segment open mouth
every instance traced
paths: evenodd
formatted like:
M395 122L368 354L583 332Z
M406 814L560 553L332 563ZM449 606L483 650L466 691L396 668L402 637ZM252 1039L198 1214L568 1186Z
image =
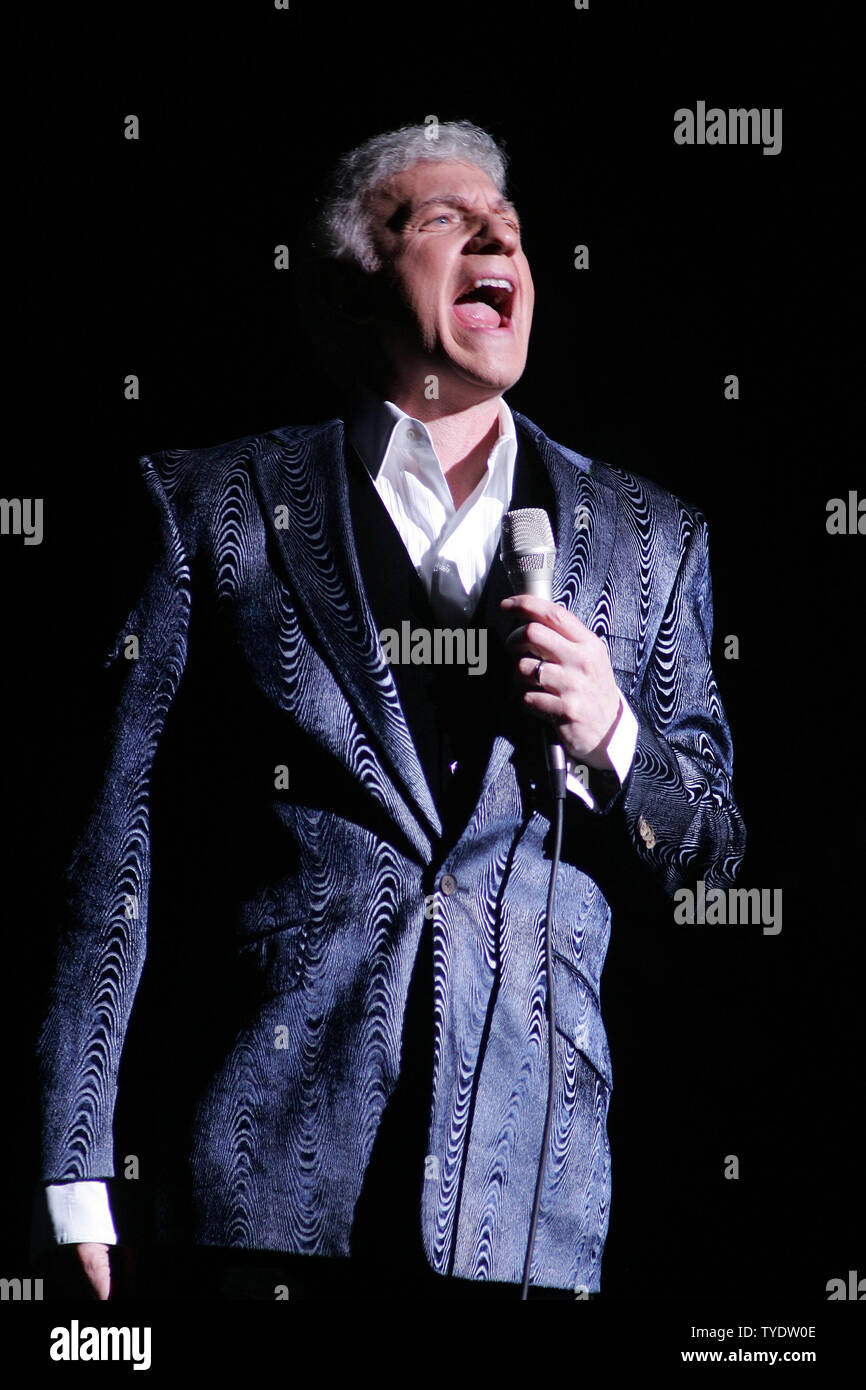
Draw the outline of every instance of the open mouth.
M463 290L454 303L453 310L460 323L469 328L482 329L506 328L510 325L515 293L515 285L510 279L498 277L479 277Z

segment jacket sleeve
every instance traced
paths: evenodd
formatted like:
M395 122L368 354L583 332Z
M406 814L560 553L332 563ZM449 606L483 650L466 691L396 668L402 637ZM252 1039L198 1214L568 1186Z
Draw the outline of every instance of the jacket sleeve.
M591 784L609 839L615 843L618 858L639 881L649 878L667 895L702 878L708 888L733 883L745 850L745 825L732 793L732 743L727 719L720 699L710 657L713 616L706 521L700 513L691 512L692 526L644 675L627 698L638 720L638 737L631 769L621 788L614 777Z
M146 456L139 463L147 493L156 514L156 555L138 601L121 630L105 663L118 688L99 789L65 874L65 916L59 927L47 1006L37 1043L40 1098L42 1183L114 1177L113 1125L118 1069L126 1030L145 957L150 866L149 785L156 748L186 662L190 601L189 566L171 505L156 463Z

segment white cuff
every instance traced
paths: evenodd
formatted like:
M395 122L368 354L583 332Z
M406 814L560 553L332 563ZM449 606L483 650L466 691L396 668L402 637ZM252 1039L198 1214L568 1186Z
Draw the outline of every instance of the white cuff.
M621 787L626 780L634 758L639 730L638 721L624 695L620 692L621 712L614 730L608 742L606 751ZM595 798L583 782L577 770L581 765L588 776L585 766L576 759L567 758L566 790L579 796L592 811L597 809Z
M566 757L566 786L567 792L573 793L580 797L590 809L595 810L596 806L595 799L584 784L577 770L582 767L585 775L586 771L585 765L581 765L578 760Z
M622 706L622 712L607 746L607 755L613 766L621 786L623 785L629 773L635 754L639 728L638 721L627 700L620 691Z
M44 1190L44 1200L55 1241L59 1244L90 1242L116 1244L118 1240L110 1209L107 1185L101 1181L86 1180L65 1184L50 1184Z

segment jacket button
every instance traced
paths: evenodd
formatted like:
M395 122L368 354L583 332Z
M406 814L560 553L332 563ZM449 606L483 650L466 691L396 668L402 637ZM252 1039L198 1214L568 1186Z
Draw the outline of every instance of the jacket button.
M440 880L440 888L443 894L450 896L456 891L457 885L456 879L453 875L445 873Z

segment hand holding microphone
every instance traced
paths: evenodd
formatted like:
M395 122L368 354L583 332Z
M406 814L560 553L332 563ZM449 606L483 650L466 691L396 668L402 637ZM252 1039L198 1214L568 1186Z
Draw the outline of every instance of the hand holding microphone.
M553 767L553 782L563 781L563 793L554 788L554 795L564 794L564 755L600 770L613 770L606 749L621 714L622 704L605 644L571 612L552 601L552 581L556 551L549 519L544 509L510 510L502 519L501 557L515 593L500 605L520 623L506 640L506 649L515 661L516 680L524 709L550 724L548 765Z

